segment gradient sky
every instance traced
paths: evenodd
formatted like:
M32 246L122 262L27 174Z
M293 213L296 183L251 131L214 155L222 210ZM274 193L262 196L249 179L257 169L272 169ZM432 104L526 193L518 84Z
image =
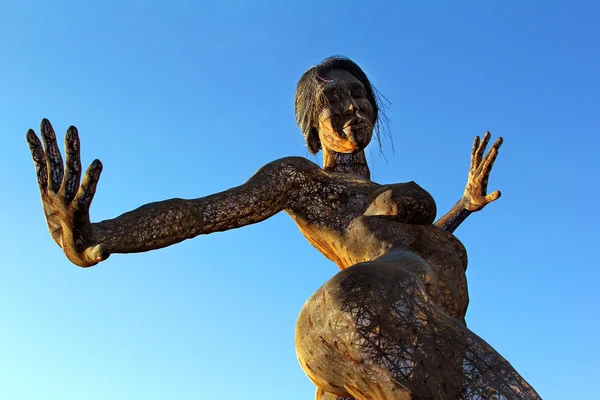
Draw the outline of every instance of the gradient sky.
M0 232L0 400L219 399L305 400L314 398L314 388L297 363L294 347L295 320L305 300L337 271L337 267L312 248L284 212L254 226L197 238L163 250L135 255L117 255L88 270L69 263L47 234L24 132L48 117L61 139L69 124L79 127L84 165L101 158L105 166L91 213L93 221L111 218L149 202L175 197L195 198L239 185L265 163L288 155L310 156L295 125L293 106L295 85L303 70L328 56L341 53L357 61L388 100L393 144L386 138L369 150L373 180L382 183L416 181L436 198L440 217L460 198L465 185L473 136L488 130L505 138L489 187L503 191L502 199L467 220L456 232L469 252L470 305L467 326L494 346L546 399L597 399L600 352L598 233L598 149L600 145L600 35L598 2L520 1L413 2L295 1L262 2L142 1L109 1L97 2L4 0L0 5L0 131L2 139L0 211L4 228Z

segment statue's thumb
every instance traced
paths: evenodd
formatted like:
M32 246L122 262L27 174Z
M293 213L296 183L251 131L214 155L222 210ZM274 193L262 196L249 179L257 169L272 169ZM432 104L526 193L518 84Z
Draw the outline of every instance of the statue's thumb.
M98 263L107 259L110 255L108 248L103 244L99 244L92 247L90 247L85 250L84 257L90 264L89 266L92 266Z

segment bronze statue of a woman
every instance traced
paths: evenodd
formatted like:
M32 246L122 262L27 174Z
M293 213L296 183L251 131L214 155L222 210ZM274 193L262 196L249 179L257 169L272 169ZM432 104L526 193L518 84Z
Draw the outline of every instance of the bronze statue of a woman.
M491 135L475 138L467 186L461 200L443 217L435 223L436 205L430 194L414 182L381 185L371 181L364 150L371 140L379 120L379 108L374 89L362 69L348 58L331 57L303 73L296 92L296 117L311 153L323 152L323 168L302 157L286 157L265 165L241 186L195 200L174 199L148 204L113 219L91 224L88 213L103 166L95 159L82 179L78 131L70 126L65 137L66 162L64 166L51 123L44 119L41 124L42 145L32 129L26 135L35 164L45 215L51 236L73 263L82 267L93 266L113 253L133 253L162 248L199 235L255 224L283 210L292 217L308 241L342 270L322 286L303 306L297 324L296 349L301 366L317 387L317 399L397 400L402 399L539 399L537 393L494 349L467 328L464 321L468 300L465 272L467 264L466 250L452 232L471 213L500 197L499 191L487 195L487 180L503 139L498 139L484 156Z

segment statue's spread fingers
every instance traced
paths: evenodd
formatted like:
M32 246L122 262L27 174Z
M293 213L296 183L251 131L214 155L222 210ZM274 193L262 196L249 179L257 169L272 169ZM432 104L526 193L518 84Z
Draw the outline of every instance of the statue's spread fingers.
M475 156L477 163L478 167L479 167L482 161L483 155L487 146L491 136L490 132L486 132L483 137L480 143Z
M34 164L36 170L36 174L40 191L43 193L47 190L48 178L46 162L46 157L41 143L34 131L31 129L27 132L26 137L32 156Z
M490 150L486 155L481 166L480 174L484 176L484 177L488 177L490 173L498 154L498 147L493 146Z
M69 204L72 201L76 194L78 189L81 177L80 143L77 129L72 125L67 131L65 138L66 168L61 188L61 194L64 198L65 204Z
M95 194L96 188L102 169L102 163L96 158L88 168L84 176L80 187L73 201L72 205L75 210L80 213L87 213L89 209Z
M492 147L498 149L500 148L503 143L503 139L502 137L498 137L498 138L494 143Z
M479 136L476 136L473 143L471 154L471 169L473 172L477 169L478 165L476 163L476 157L477 151L479 146L480 138Z
M501 197L501 192L498 190L497 190L492 193L486 196L485 199L486 203L490 203L496 200Z
M43 119L41 123L41 134L47 158L47 168L49 173L48 189L56 193L59 189L63 178L63 162L56 140L56 136L52 126L47 119Z

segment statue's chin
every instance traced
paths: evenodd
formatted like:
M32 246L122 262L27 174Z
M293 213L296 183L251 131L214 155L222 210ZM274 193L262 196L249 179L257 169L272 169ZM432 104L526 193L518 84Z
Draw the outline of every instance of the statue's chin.
M335 152L343 154L356 154L362 151L367 147L365 146L355 146L351 148L335 149L333 149Z
M326 147L338 153L349 154L355 154L365 149L370 142L372 135L372 128L370 127L362 127L359 129L345 129L342 131L335 131L331 134L323 137L321 143Z
M365 149L371 141L372 135L372 129L362 129L364 130L359 130L352 133L352 141L355 147L351 152L353 154Z

